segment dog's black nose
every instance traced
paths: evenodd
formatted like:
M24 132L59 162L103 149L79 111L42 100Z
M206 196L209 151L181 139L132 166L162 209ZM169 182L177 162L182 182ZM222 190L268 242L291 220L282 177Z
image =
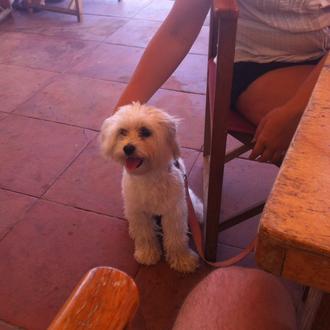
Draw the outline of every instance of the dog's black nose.
M134 145L130 144L126 144L128 145L125 145L123 149L126 155L129 156L133 154L135 150L136 149Z

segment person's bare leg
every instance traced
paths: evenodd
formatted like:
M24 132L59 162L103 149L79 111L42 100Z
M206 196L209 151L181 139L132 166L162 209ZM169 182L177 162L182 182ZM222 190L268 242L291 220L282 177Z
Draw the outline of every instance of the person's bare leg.
M273 70L261 76L252 83L241 95L238 99L237 106L238 111L246 117L246 118L257 126L263 117L274 108L285 105L295 94L302 83L306 79L313 69L314 65L300 65L298 66L290 67Z
M189 294L185 300L179 312L174 325L173 330L198 330L202 329L209 330L226 330L230 329L245 330L297 330L295 310L289 293L278 279L274 276L261 270L238 267L229 267L227 268L219 268L212 272L197 285Z
M273 70L260 77L251 84L240 96L237 103L237 110L258 127L255 136L255 145L250 156L251 159L256 159L261 162L268 161L275 163L280 162L286 153L304 110L307 104L320 72L324 63L325 58L316 65L301 65Z

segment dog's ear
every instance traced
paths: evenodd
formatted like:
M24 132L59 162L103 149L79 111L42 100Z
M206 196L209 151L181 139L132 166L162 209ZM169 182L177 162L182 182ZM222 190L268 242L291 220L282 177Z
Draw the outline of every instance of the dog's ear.
M105 158L107 158L111 155L111 151L114 143L115 135L115 126L116 120L114 116L111 116L106 119L103 123L101 127L101 129L99 137L99 142L102 154Z
M166 125L167 135L167 141L171 149L173 156L174 160L180 157L180 149L177 140L177 127L179 123L179 119L176 118L169 115L165 116L167 117L165 121L164 122L165 127Z

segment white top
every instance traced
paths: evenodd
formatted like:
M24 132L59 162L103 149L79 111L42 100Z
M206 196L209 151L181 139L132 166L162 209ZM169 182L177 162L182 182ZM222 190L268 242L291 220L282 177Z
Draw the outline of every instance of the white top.
M252 61L261 63L275 61L296 62L315 59L320 57L326 53L330 48L330 0L237 0L240 10L238 22L237 41L235 58L235 62L244 61Z

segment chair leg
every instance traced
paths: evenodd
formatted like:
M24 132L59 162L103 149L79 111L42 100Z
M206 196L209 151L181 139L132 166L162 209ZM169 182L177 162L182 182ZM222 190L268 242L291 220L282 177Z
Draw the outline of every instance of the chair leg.
M209 104L209 100L207 98L206 102L205 115L204 134L204 138L203 153L204 157L210 155L211 136L211 117ZM207 93L206 95L208 95L208 90Z
M218 233L219 218L221 207L222 190L223 172L223 167L219 168L218 164L224 163L224 152L220 151L221 147L212 149L211 153L213 156L204 158L204 179L207 184L205 187L205 194L206 198L205 201L207 206L206 213L204 217L206 219L204 227L205 257L208 261L216 261ZM207 158L210 159L207 165ZM225 148L225 145L221 146Z
M214 214L215 215L209 216L208 217L208 224L205 225L209 227L210 228L206 228L205 235L205 258L209 261L216 261L217 253L218 230L214 225L218 222L218 216Z
M82 2L79 1L81 0L75 0L75 9L78 22L81 22L82 12Z

